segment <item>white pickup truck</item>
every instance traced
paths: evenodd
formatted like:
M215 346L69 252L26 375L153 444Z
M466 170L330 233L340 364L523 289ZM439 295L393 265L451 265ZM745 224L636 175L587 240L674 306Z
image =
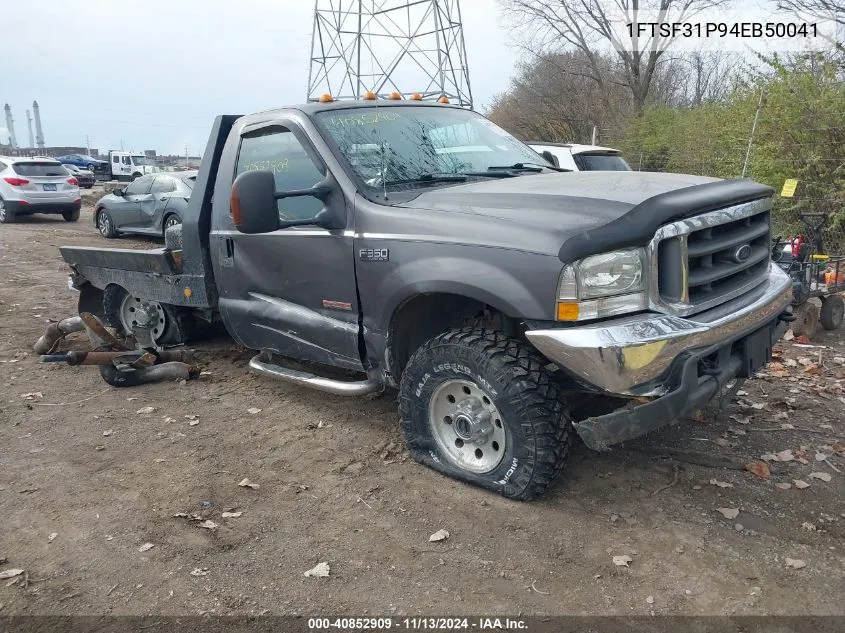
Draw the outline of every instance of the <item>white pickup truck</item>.
M142 152L120 151L109 151L109 170L113 179L124 182L128 182L147 174L155 173L161 170L150 162Z

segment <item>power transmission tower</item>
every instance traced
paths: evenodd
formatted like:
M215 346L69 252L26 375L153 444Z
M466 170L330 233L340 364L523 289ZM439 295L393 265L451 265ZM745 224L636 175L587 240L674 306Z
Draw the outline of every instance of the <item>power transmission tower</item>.
M459 0L316 0L307 99L315 102L322 94L329 93L336 99L359 99L370 90L383 98L395 91L406 97L418 92L425 99L436 99L445 95L452 103L472 107L472 100Z

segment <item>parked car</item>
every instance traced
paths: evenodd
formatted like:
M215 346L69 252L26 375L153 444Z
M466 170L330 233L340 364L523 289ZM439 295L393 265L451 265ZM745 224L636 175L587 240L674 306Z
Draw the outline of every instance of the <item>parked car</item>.
M94 223L101 236L112 238L122 233L132 233L162 235L167 228L180 224L194 185L197 171L176 172L164 172L142 176L121 189L116 189L99 200L95 206Z
M79 218L81 203L78 181L57 160L49 158L7 157L0 156L0 223L12 223L19 217L36 213L61 214L66 221L75 221Z
M72 154L73 155L60 156L55 159L64 164L68 164L87 169L90 171L97 173L104 173L108 171L109 162L105 160L97 159L88 155L84 155Z
M65 164L64 166L67 171L76 178L79 184L80 188L91 189L96 182L95 176L93 172L87 169L80 168L72 164Z
M680 420L727 390L731 381L753 376L770 361L773 347L791 322L791 279L769 259L773 189L751 181L637 171L558 173L532 150L483 117L459 106L421 102L330 101L321 101L245 116L217 117L183 223L166 231L165 248L146 250L63 246L60 251L71 269L71 286L79 290L79 310L97 315L122 334L131 334L143 348L182 344L218 320L241 346L257 350L249 368L270 377L336 394L369 395L389 387L398 389L399 412L408 452L420 462L459 479L522 500L537 497L564 467L575 432L589 447L602 450ZM103 378L118 386L136 378L104 370ZM288 359L309 364L310 373Z
M538 142L526 143L533 149L557 166L573 171L631 171L630 167L621 155L619 150L607 147L566 143ZM552 161L547 154L551 155Z

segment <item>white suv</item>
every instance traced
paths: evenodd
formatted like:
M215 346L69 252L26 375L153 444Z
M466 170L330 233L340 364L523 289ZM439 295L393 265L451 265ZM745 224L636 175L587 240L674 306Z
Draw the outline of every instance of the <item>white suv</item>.
M536 142L532 141L526 144L557 166L573 171L631 171L630 167L622 157L619 150L607 147L569 143ZM548 153L556 160L549 160Z
M80 214L81 200L78 182L60 162L52 158L36 157L0 157L0 223L13 223L18 217L35 213L61 214L66 221L77 221Z

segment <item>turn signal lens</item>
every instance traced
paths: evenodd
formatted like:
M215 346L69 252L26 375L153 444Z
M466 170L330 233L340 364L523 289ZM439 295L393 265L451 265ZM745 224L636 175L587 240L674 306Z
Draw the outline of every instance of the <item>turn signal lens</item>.
M573 303L557 302L557 319L560 321L577 321L579 316L579 303Z
M240 204L238 187L237 184L233 184L231 192L230 203L230 215L232 218L233 223L236 227L242 225L242 214Z
M71 177L67 179L67 181L70 185L77 186L79 185L78 181L75 177Z

